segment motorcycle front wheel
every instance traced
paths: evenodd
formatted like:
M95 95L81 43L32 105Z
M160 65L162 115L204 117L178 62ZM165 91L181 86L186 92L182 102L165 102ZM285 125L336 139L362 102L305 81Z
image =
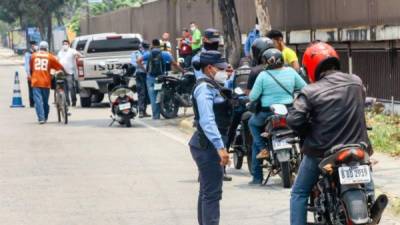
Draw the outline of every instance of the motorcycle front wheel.
M167 119L170 119L178 117L179 103L176 99L175 100L174 93L167 94L163 91L160 91L159 96L160 94L160 112L163 117Z

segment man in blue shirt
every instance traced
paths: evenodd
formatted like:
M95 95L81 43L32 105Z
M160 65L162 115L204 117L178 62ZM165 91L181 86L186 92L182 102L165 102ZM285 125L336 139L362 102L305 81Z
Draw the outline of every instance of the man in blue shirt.
M31 57L34 52L37 51L37 43L36 41L32 41L30 42L31 48L25 53L24 60L24 68L27 75L27 79L29 92L29 100L31 109L33 106L34 108L34 102L31 83L30 77L31 77L30 63Z
M198 79L202 76L202 72L199 64L200 60L200 56L201 52L210 51L208 50L213 50L217 51L219 47L220 39L220 35L219 31L213 28L209 28L204 31L203 43L203 47L200 52L195 55L192 60L192 65L194 69L194 73L197 79Z
M260 25L256 24L253 30L250 31L247 37L244 48L245 54L246 57L250 57L251 47L253 43L256 39L260 37L259 26Z
M145 68L137 66L137 60L143 56L147 51L148 53L148 47L146 52L146 50L141 51L140 48L140 40L138 39L134 41L138 44L134 45L133 51L131 55L131 63L136 69L136 85L138 96L138 98L139 118L148 117L151 115L148 115L146 111L148 102L148 96L146 80L146 72ZM148 45L142 43L142 47L144 46L149 47ZM143 63L146 65L146 62Z
M146 71L147 75L146 82L152 108L152 119L156 120L160 119L160 108L159 103L156 102L157 96L157 91L154 90L154 85L158 76L165 74L166 70L166 63L169 62L176 68L182 72L184 71L174 60L171 54L165 51L161 51L161 44L159 39L154 39L152 42L152 49L137 60L138 67L140 67ZM145 69L143 62L148 62Z
M225 146L225 142L232 117L231 92L218 83L223 83L221 77L226 77L226 72L227 64L218 51L206 51L201 53L200 58L200 64L202 71L201 77L197 81L193 93L193 106L197 130L193 135L189 143L192 156L199 170L199 174L200 188L198 202L198 221L200 225L218 225L220 216L220 207L219 202L222 197L223 167L229 163L229 155Z

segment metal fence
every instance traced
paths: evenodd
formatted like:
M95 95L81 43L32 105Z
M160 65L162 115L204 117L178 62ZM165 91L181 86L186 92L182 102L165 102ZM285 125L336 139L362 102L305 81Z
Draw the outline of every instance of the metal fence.
M127 8L90 18L90 29L88 29L86 19L81 20L81 34L108 32L131 33L141 33L145 39L150 40L154 38L159 38L165 30L171 33L171 41L180 36L182 28L188 28L190 21L196 21L202 29L210 27L214 27L221 30L222 26L217 0L159 0L142 6L138 8ZM400 25L400 15L398 11L400 4L400 0L269 0L272 27L286 31L331 28L344 28L370 25ZM380 98L391 99L393 95L396 100L400 100L400 63L398 55L400 51L400 44L396 41L384 41L380 42L356 42L334 43L340 55L343 68L346 72L350 70L362 78L368 89L368 95ZM240 26L242 33L247 33L254 25L256 17L255 13L254 0L235 0ZM294 45L300 57L304 51L306 45Z

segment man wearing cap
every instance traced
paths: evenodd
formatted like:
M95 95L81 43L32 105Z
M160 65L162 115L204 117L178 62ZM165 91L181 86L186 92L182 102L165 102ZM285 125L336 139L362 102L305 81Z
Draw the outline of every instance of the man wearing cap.
M33 96L31 83L31 79L30 62L32 54L37 51L38 47L37 46L37 42L35 41L30 41L30 46L31 48L25 53L24 58L24 65L25 71L27 75L27 79L29 92L29 101L31 109L33 106L34 108L34 101Z
M232 110L231 99L232 95L230 90L224 88L220 83L224 83L227 77L225 71L228 65L221 55L218 51L205 51L200 54L200 65L202 73L196 83L193 93L193 106L195 117L196 131L193 135L189 143L192 156L199 170L199 176L200 188L198 202L198 219L199 225L218 225L220 216L220 207L219 202L222 197L223 167L229 163L229 155L225 146L225 141L227 137L227 133L232 120Z
M201 77L202 73L199 62L200 62L200 56L201 52L207 51L209 50L213 50L217 51L219 47L220 38L220 34L219 31L213 28L209 28L204 31L203 43L203 47L202 50L193 57L192 62L192 63L194 70L195 75L197 79Z

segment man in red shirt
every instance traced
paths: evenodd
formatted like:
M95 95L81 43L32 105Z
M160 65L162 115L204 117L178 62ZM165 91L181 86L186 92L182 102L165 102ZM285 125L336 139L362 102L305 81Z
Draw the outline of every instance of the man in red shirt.
M47 121L49 112L49 107L48 102L51 85L52 78L50 72L52 70L65 70L62 66L58 61L55 56L48 52L48 42L42 41L39 45L39 51L34 53L31 58L30 62L31 78L30 76L36 112L38 117L39 124L43 124Z
M179 48L179 54L184 60L184 67L187 68L191 66L192 56L192 51L191 44L192 38L190 33L188 29L183 29L182 37L179 43L178 50Z

